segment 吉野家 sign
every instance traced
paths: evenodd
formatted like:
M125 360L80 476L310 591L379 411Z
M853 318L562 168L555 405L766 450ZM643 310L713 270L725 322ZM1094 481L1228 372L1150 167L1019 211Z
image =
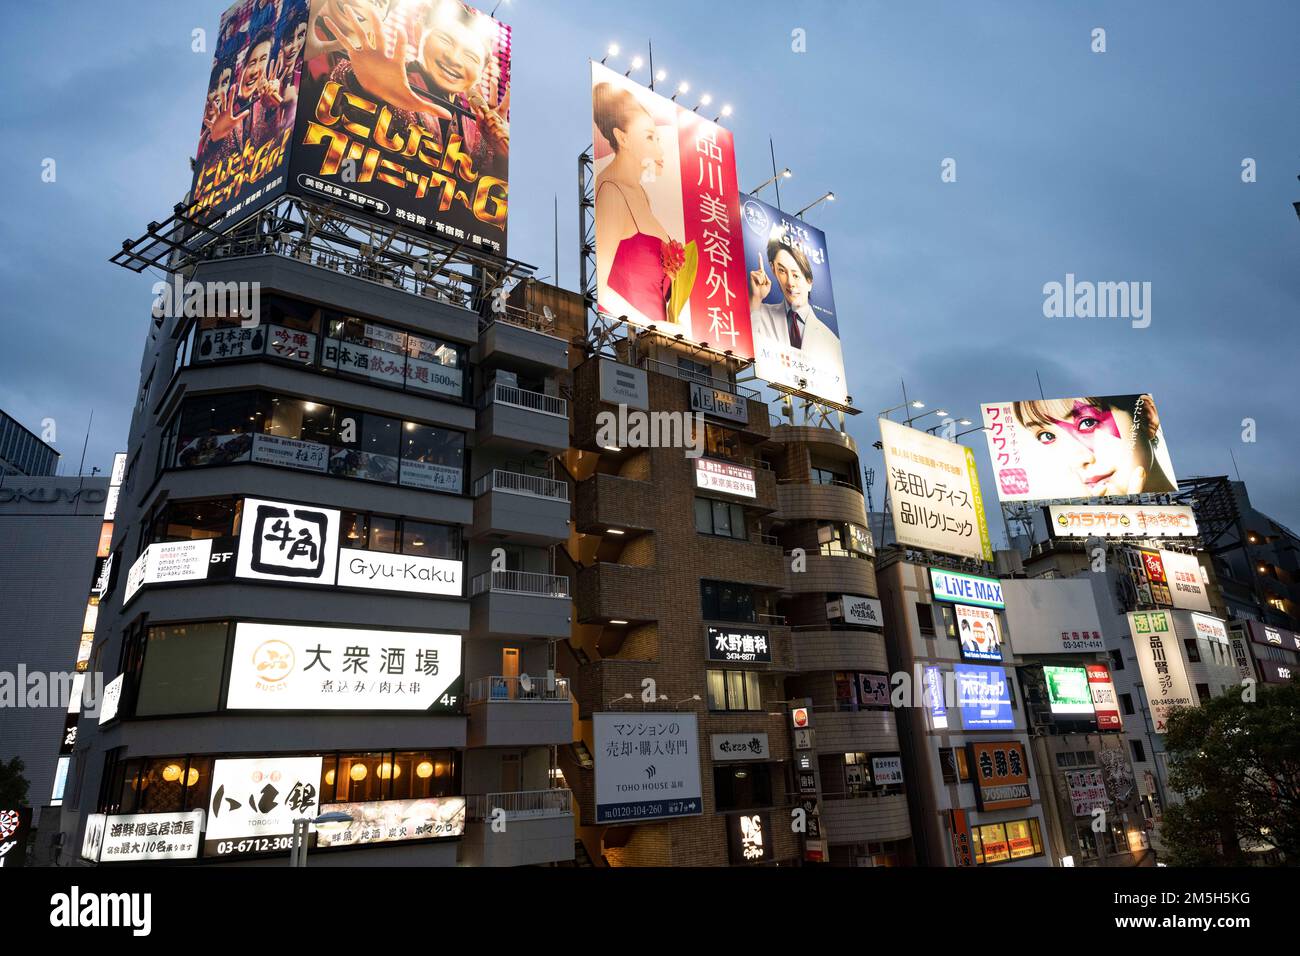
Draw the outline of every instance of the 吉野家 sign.
M954 664L957 704L965 730L1014 729L1015 722L1010 703L1010 690L1006 671L1000 667L990 667L962 664Z
M460 712L461 638L453 634L237 622L226 705L229 710L301 710Z
M889 486L893 520L899 543L933 551L991 561L992 549L973 451L957 443L881 418L879 422Z
M981 742L968 742L968 763L972 773L977 805L983 811L1018 808L1033 805L1029 785L1029 766L1023 745L1015 741Z
M452 796L321 805L321 813L343 812L352 819L342 830L320 830L317 834L317 846L323 848L457 837L463 835L466 817L466 799L462 796Z
M962 658L970 660L986 660L999 661L1003 659L1002 642L996 611L990 608L974 607L968 605L956 604L952 607L955 614Z
M1177 484L1160 420L1151 394L1130 394L982 404L982 415L999 498L1002 502L1053 499L1093 499L1175 491Z
M239 578L309 584L335 585L339 545L340 512L332 509L247 498L242 503L236 574Z
M1048 509L1048 525L1055 538L1124 538L1133 537L1148 538L1197 537L1198 530L1193 509L1189 506L1173 505L1050 505Z
M596 821L604 823L631 823L682 816L703 815L697 716L693 713L593 713Z
M1078 715L1091 717L1094 713L1094 709L1087 671L1082 667L1048 665L1043 667L1050 712L1055 715Z
M321 757L277 757L218 759L213 764L208 820L203 849L205 857L223 857L288 850L291 846L294 821L300 817L315 818L319 812L319 790L323 762Z
M709 625L707 629L708 659L712 661L758 663L771 663L772 657L767 630L752 628L723 628Z
M757 497L755 474L753 469L727 462L704 458L696 458L695 463L696 486L703 490L720 492L741 497L752 498Z
M89 816L83 841L82 857L93 862L107 863L195 859L198 855L204 824L205 810L200 809L186 812L115 815L93 814Z
M690 387L691 410L715 417L723 418L743 424L748 423L747 399L722 388L691 382Z
M1199 699L1193 695L1186 669L1181 642L1176 635L1172 614L1168 611L1128 612L1130 631L1156 733L1166 733L1169 715L1177 708L1199 706Z
M930 574L934 599L939 600L1000 609L1004 607L1002 582L996 579L986 578L957 572L947 571L931 567Z
M713 760L718 761L769 760L770 756L768 736L765 732L749 733L715 734L711 735L711 749Z
M826 603L828 619L842 621L847 624L875 627L883 627L882 603L877 599L863 596L846 594Z

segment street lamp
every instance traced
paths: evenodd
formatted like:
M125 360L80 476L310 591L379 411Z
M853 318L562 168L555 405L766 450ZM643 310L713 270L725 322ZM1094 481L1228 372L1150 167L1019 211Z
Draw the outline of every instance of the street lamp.
M294 867L307 867L308 828L313 825L327 832L332 832L344 829L347 825L353 822L352 816L342 811L334 811L321 814L313 819L301 817L294 820L289 866Z
M829 191L808 205L799 210L794 214L796 218L801 217L811 209L825 201L834 201L836 197L833 191Z
M605 64L608 58L618 56L620 49L619 45L616 43L611 43L608 48L605 56L601 58L600 63Z
M914 421L916 421L933 414L937 414L945 416L949 414L945 409L937 408L915 416L911 416L907 418L905 423L910 427Z
M905 402L899 405L894 406L883 411L877 416L880 418L887 418L889 414L893 411L908 407L916 409L925 408L925 403L918 400L914 400L909 402Z
M949 419L925 429L927 432L933 434L935 430L943 427L953 420ZM971 420L964 418L955 421L955 423L963 426L967 426L972 424Z
M755 189L750 190L750 195L756 195L769 185L773 184L779 179L787 179L791 178L793 174L791 168L787 167L766 180Z

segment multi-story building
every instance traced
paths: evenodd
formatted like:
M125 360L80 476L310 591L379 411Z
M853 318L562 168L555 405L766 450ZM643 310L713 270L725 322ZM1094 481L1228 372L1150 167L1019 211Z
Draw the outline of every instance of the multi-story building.
M573 636L561 655L561 671L571 678L577 700L578 738L561 760L564 778L575 792L581 842L587 858L612 866L822 862L839 865L910 860L910 840L893 714L884 703L856 702L857 673L886 671L878 618L868 627L827 611L846 595L875 600L873 561L853 440L840 429L775 423L759 393L735 383L740 364L726 355L645 330L573 357L573 446L564 460L575 487L574 529L565 551L576 584ZM688 756L677 801L621 803L618 794L639 787L616 766L620 743L608 737L625 729L628 734L675 733ZM692 424L693 412L701 414L697 443L636 437L637 422ZM657 753L654 740L641 740L642 752ZM663 768L641 767L651 778Z
M38 476L55 476L61 454L6 413L0 410L0 477L13 475Z
M509 301L494 293L508 274L527 276L523 265L451 248L400 228L380 247L364 219L285 198L203 248L148 260L142 246L127 250L125 265L162 264L197 283L257 284L261 315L157 319L143 350L140 394L131 425L128 467L112 546L121 574L101 608L92 666L113 679L97 727L78 744L65 806L80 816L63 862L80 854L101 863L142 858L128 837L170 827L175 846L144 855L283 864L298 820L326 813L347 815L313 837L313 865L512 865L573 859L571 794L559 785L553 751L573 739L568 685L556 678L551 644L570 635L570 582L553 565L552 548L569 536L569 491L551 463L568 446L567 343L552 327L563 296L536 310L525 283Z
M1034 768L1026 703L1017 689L1014 670L1024 664L1011 643L992 635L1006 634L1004 603L1000 581L959 570L951 562L941 567L913 560L911 552L895 547L883 553L877 568L891 670L907 679L898 687L904 694L898 717L917 862L927 866L1051 866L1055 852L1045 814L1042 777ZM963 619L977 622L988 638L978 657L963 649ZM957 602L953 596L965 592L968 596Z

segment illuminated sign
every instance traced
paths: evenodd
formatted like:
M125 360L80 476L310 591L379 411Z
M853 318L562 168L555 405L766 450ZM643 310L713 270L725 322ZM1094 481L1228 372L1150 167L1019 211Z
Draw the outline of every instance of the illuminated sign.
M697 715L689 712L593 713L596 822L628 824L673 817L703 815Z
M956 664L953 668L955 674L956 692L956 703L960 713L963 728L967 730L1013 729L1015 725L1010 703L1010 690L1006 671L1002 668L962 664Z
M295 819L302 818L314 819L319 813L319 790L323 762L320 756L308 757L269 757L242 759L217 759L213 766L208 820L203 850L205 856L225 857L258 853L287 851L291 845Z
M956 572L947 571L931 567L930 573L934 599L939 600L1000 609L1004 607L1002 584L999 580L987 578Z
M1033 802L1029 786L1029 766L1023 744L1013 741L971 742L967 744L968 760L978 808L987 811L1031 806Z
M986 660L999 661L1003 659L1002 642L996 611L990 609L957 604L954 608L962 657L969 660Z
M1044 666L1043 670L1050 710L1053 715L1074 715L1093 716L1094 710L1087 672L1084 667Z
M333 826L318 828L317 833L317 846L322 848L363 845L418 840L441 839L463 835L466 821L466 800L461 796L328 804L321 806L321 814L342 812L352 819L339 830Z
M1052 534L1060 538L1152 538L1197 537L1198 530L1193 509L1189 506L1173 505L1050 505L1048 509L1048 524Z
M715 491L747 498L756 498L757 494L754 470L746 467L712 459L696 458L695 463L696 487L708 491Z

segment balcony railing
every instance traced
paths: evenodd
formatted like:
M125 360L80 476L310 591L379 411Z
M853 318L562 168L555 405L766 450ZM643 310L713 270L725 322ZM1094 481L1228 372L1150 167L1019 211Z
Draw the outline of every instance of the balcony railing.
M503 312L493 312L490 319L481 324L484 331L493 323L498 322L546 334L555 335L556 331L556 321L554 316L534 312L512 305L506 305Z
M671 365L651 359L645 358L638 364L654 372L726 391L748 399L760 400L762 395L759 391L731 383L725 379L719 379L703 372Z
M497 491L543 498L565 502L569 501L568 486L565 482L541 476L529 475L497 469L476 479L472 492L476 498L489 491Z
M505 404L567 419L567 402L562 398L522 389L501 383L496 383L494 389L484 394L483 406L491 404Z
M521 791L466 795L467 817L472 822L483 822L492 819L493 812L499 809L504 811L507 819L551 818L574 815L572 793L569 789L556 788L545 790Z
M474 576L471 586L471 595L477 595L485 592L523 594L568 599L570 595L569 579L563 576L544 573L516 571L487 571Z
M546 678L529 678L527 688L520 677L488 676L471 681L468 691L469 703L492 702L564 702L570 699L569 681L557 677L553 687L548 687Z

